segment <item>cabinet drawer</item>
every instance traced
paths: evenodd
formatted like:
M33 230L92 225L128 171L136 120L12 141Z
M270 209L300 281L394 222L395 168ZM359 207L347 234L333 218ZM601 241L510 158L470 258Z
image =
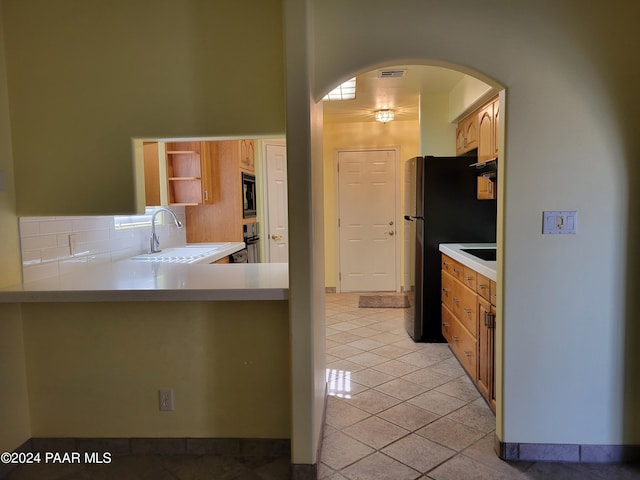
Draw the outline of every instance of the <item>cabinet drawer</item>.
M464 284L470 288L471 290L476 291L477 273L476 271L463 265L463 276L462 280Z
M477 343L475 338L471 336L458 320L452 316L447 318L450 323L448 329L450 337L450 345L454 353L462 365L475 383L477 379Z
M447 272L459 281L463 281L464 269L463 265L447 256L443 254L442 257L442 270Z
M490 279L479 274L477 276L477 293L481 296L487 300L490 300Z
M453 268L459 263L457 262L446 255L442 254L441 257L441 266L442 270L450 274L453 274Z
M442 271L441 275L442 281L441 279L442 286L441 297L442 301L452 312L455 308L453 299L456 295L456 280L450 275L444 271Z
M441 314L441 319L442 333L445 338L450 345L453 341L451 336L453 327L452 326L455 319L452 313L447 307L444 303L441 308L442 313Z
M495 281L490 281L490 304L495 306L497 303L497 286Z
M453 301L454 305L453 313L460 322L469 332L473 337L477 337L477 296L476 292L471 290L462 284L458 284Z

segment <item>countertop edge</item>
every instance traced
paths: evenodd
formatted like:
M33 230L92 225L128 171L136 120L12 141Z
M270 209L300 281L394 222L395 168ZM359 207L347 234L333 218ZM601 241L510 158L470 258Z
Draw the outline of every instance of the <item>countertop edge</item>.
M176 264L150 263L125 260L119 262L96 265L65 275L11 286L0 289L0 303L146 302L167 301L238 301L289 300L288 264L253 263L249 264Z
M447 255L453 259L483 275L491 280L496 281L497 279L496 262L482 260L467 253L461 251L462 248L469 248L487 246L495 246L495 244L439 244L439 251Z
M151 302L210 301L259 301L288 300L288 288L276 288L254 289L248 288L246 289L238 289L222 290L218 289L200 290L127 290L109 291L103 290L49 291L18 291L0 292L0 303L84 303Z

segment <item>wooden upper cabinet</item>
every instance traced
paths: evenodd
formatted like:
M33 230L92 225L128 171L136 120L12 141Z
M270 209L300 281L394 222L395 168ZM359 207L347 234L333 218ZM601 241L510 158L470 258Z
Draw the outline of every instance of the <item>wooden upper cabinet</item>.
M212 159L216 154L216 142L167 142L166 147L166 155L168 194L168 205L198 205L214 203L215 174L212 165Z
M499 154L499 129L500 107L500 102L498 97L493 102L493 145L494 147L493 158L498 158Z
M478 162L483 162L494 158L494 154L495 150L494 145L494 107L492 102L484 107L479 111L477 116L479 133L478 137Z
M478 147L478 118L475 114L467 117L459 122L456 131L456 155L461 155L470 151Z
M479 129L478 148L478 162L482 162L494 159L498 157L499 143L499 130L498 125L500 110L499 99L495 98L481 109L477 113Z
M456 129L456 155L462 155L474 149L478 148L478 161L481 162L493 159L498 157L499 135L498 123L500 112L499 98L495 97L483 106L466 117L459 122Z
M247 170L252 172L255 170L254 153L254 141L249 139L245 140L239 140L239 164L241 169Z
M145 195L145 206L158 206L162 205L161 200L160 177L160 164L158 142L143 142L143 149L144 173Z

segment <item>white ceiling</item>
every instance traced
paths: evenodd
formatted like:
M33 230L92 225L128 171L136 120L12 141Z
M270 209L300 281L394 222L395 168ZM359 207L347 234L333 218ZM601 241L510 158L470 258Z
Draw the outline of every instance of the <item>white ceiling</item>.
M449 69L430 66L406 65L402 66L392 66L374 70L361 75L357 76L356 99L339 101L323 101L324 121L334 123L375 121L373 111L380 109L394 109L396 116L396 120L417 120L419 111L419 98L421 94L448 93L462 78L465 74ZM396 70L402 69L408 70L402 78L378 78L379 71Z

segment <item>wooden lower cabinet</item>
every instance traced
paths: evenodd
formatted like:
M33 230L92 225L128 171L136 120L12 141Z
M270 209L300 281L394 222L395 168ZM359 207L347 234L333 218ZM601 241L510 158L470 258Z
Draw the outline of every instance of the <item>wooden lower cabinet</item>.
M495 411L495 311L496 283L447 256L442 255L442 333L454 353L492 409ZM457 275L457 271L465 273Z
M478 301L479 324L478 329L478 371L476 384L480 392L488 400L495 412L495 381L494 377L495 367L495 307L479 296Z
M460 362L471 378L475 381L477 369L477 346L476 339L457 319L453 313L449 311L447 307L443 304L442 309L442 315L443 333Z
M229 264L230 262L230 258L229 256L225 256L211 263L214 264Z

